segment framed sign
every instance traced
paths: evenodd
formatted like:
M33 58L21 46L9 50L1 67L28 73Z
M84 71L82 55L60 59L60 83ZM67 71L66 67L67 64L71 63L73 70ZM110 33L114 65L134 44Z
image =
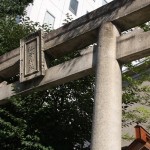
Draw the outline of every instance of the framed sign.
M20 40L20 82L24 82L35 78L41 76L43 76L45 73L45 61L43 45L44 45L43 38L43 32L40 30Z

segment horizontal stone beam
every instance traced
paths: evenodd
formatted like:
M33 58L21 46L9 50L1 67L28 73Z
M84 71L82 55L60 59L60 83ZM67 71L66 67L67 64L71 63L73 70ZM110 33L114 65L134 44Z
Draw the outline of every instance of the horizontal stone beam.
M123 31L135 26L143 23L150 20L150 1L146 0L122 0L118 1L114 1L104 6L97 9L82 17L77 19L70 23L58 29L51 32L47 35L46 35L44 40L45 42L44 47L45 53L49 54L55 58L63 55L74 50L81 49L91 44L92 43L97 42L97 29L103 23L111 21L118 26L121 31ZM0 82L19 73L19 48L17 48L17 49L10 52L1 56L0 57Z
M20 83L18 82L7 85L0 87L0 103L2 103L7 102L4 100L14 95L26 93L30 92L34 90L41 90L55 86L68 82L72 80L78 79L94 72L94 68L96 64L96 60L95 53L91 47L90 47L81 52L81 56L74 59L61 64L53 67L46 70L46 74L43 78L39 78L29 81L30 82ZM142 58L144 56L149 56L150 54L150 42L144 39L149 39L150 37L150 31L148 32L132 32L122 36L118 37L117 42L117 55L116 53L117 60L123 63L126 63L135 60L138 56L138 58Z
M150 20L150 1L146 0L122 0L118 1L112 1L112 2L97 9L79 18L67 24L62 27L51 32L45 36L45 51L55 57L62 55L66 52L74 50L85 47L85 46L89 45L97 40L97 28L102 25L101 24L106 22L110 22L110 21L117 25L121 31L123 31L129 29L138 25L146 22Z
M20 49L18 48L16 49L15 49L9 52L4 54L5 55L0 56L0 80L4 80L11 77L16 76L14 75L19 74L19 65L20 53Z
M74 59L61 64L53 67L46 70L45 76L42 78L38 78L34 80L32 80L28 82L22 83L18 82L7 85L5 85L0 87L0 105L8 101L6 99L14 95L28 93L34 90L42 90L55 86L71 81L85 76L90 74L93 72L95 64L95 55L92 54L94 53L88 53L86 54Z
M150 50L150 43L148 40L144 40L150 38L150 31L146 32L138 32L137 30L123 35L122 35L117 38L117 58L120 62L125 63L144 57L149 56ZM1 56L0 57L0 78L2 81L6 79L15 75L19 74L19 59L20 55L19 53L19 49L15 49L17 50L14 50ZM84 52L87 52L88 50L89 49L85 49Z
M110 3L78 19L77 19L70 23L48 34L45 38L45 49L46 53L47 53L54 57L58 57L63 55L64 54L74 50L81 49L97 41L97 28L99 28L103 23L108 22L113 22L119 29L121 31L127 30L131 28L146 22L150 20L150 1L146 0L125 0L115 1L115 0Z
M118 26L120 24L121 31L128 30L128 29L133 27L134 26L141 24L141 22L149 21L150 17L147 15L149 14L150 2L147 0L123 0L117 1L115 0L103 6L81 17L67 24L62 27L51 32L47 35L46 34L45 40L48 41L57 37L76 28L86 24L91 21L93 21L98 18L104 22L108 22L112 21L116 22L116 25L118 22ZM135 19L133 18L137 19L136 22L134 20L130 20L130 22L126 22L122 20L127 19L130 17L128 16L131 16L130 19ZM139 15L143 17L141 18L137 18ZM144 12L148 12L148 14L144 14ZM135 16L132 15L134 14ZM88 28L89 30L89 27Z
M138 30L136 30L132 32L118 37L117 42L117 57L118 61L122 62L123 63L127 63L144 57L149 56L150 56L150 43L148 39L150 39L150 31L146 32L138 32Z

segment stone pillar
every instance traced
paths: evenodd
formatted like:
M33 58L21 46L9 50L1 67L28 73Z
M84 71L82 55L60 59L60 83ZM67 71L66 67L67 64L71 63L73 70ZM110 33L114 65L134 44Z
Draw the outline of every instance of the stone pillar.
M121 116L122 110L121 104L122 96L121 98L122 92L122 88L121 69L119 64L117 60L116 59L116 37L120 35L116 27L110 22L104 24L100 27L98 41L97 57L96 76L95 98L93 119L92 138L91 150L121 150Z

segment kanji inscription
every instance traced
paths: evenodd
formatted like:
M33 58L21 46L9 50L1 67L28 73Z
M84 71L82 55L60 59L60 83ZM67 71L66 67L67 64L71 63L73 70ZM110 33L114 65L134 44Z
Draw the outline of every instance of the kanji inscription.
M37 41L35 40L32 41L26 44L25 59L25 67L26 65L25 70L25 76L36 72L37 70Z
M44 61L43 42L43 35L41 31L39 31L37 32L32 34L25 38L20 41L20 82L24 82L36 78L34 77L38 77L44 75L45 70L44 67L45 59Z

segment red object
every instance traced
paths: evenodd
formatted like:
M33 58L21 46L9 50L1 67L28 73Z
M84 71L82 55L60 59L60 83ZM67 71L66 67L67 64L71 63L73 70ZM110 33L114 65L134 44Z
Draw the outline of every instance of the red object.
M150 133L149 133L142 127L138 125L136 126L135 127L136 139L125 149L127 150L150 150Z

